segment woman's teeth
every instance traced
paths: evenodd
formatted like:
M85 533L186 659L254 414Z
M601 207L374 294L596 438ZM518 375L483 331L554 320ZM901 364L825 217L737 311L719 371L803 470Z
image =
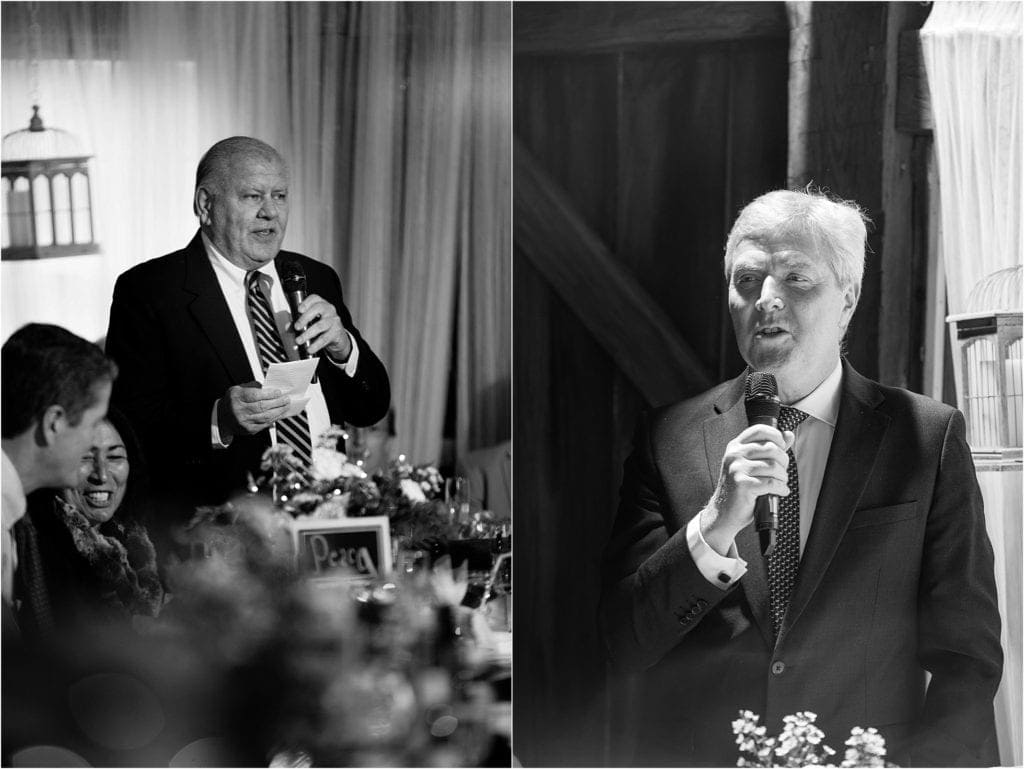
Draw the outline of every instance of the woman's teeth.
M88 492L83 495L87 502L94 506L103 506L110 502L111 492Z

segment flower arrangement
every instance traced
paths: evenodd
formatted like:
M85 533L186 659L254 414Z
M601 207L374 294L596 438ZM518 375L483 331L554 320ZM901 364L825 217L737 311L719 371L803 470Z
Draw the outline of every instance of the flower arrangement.
M824 742L825 735L815 724L817 716L814 712L804 711L783 717L783 732L777 737L768 736L766 727L759 723L761 717L748 710L742 710L739 718L731 723L741 755L736 764L740 767L777 767L836 766L828 760L837 753ZM892 767L897 765L885 761L886 750L884 737L874 728L855 727L846 741L846 750L840 767Z
M475 538L492 538L502 536L502 525L486 511L475 512L467 519L461 519L444 503L444 479L438 469L430 464L413 465L401 454L372 477L338 448L339 440L348 440L349 436L343 428L333 426L321 436L313 450L313 460L309 469L304 466L290 446L280 444L267 449L262 458L260 476L249 484L250 493L267 493L278 509L294 518L318 518L323 519L380 515L389 517L392 537L404 546L419 547L442 541Z
M360 766L479 766L494 736L487 719L494 692L486 681L486 657L477 646L478 636L460 632L453 622L454 605L465 590L465 578L447 566L333 590L317 586L293 570L286 529L288 516L261 494L237 498L230 509L205 508L198 524L219 539L204 558L170 565L167 577L175 597L154 628L150 643L164 642L186 661L186 674L173 683L176 698L191 701L212 691L216 696L205 707L219 715L221 736L229 742L239 765Z
M351 463L344 452L338 450L338 442L349 438L343 428L333 426L322 435L313 451L313 464L306 469L289 446L279 445L268 448L263 456L261 466L262 475L250 484L250 492L267 492L279 509L295 518L333 518L384 515L390 519L392 536L409 543L428 542L435 539L455 539L459 534L459 527L445 506L443 498L444 480L437 468L430 464L413 465L402 454L372 478L356 463Z

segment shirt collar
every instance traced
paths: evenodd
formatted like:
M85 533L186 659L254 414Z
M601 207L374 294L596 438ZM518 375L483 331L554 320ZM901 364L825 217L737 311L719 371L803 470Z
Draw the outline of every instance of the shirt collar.
M248 272L228 260L216 247L205 232L201 232L201 238L212 266L219 275L228 280L232 286L240 290L245 290ZM258 271L270 278L272 286L276 280L277 276L274 259L258 267Z
M14 525L25 513L27 505L22 482L16 468L5 451L2 457L2 496L3 500L2 511L2 523L4 530L9 531Z
M831 427L835 427L839 409L841 385L843 376L841 360L839 360L831 373L808 395L791 405L812 417L827 424Z

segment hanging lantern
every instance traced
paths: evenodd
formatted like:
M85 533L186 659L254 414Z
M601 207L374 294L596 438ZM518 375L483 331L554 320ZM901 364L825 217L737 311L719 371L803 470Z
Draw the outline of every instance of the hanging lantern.
M975 454L988 454L1001 458L1021 457L1022 451L1022 404L1024 393L1022 386L1022 346L1021 265L993 272L978 282L968 297L967 312L949 316L950 330L958 404L966 417L968 442Z
M96 253L100 248L94 240L88 162L91 157L74 135L61 129L44 127L37 106L33 106L33 115L27 128L7 134L2 138L2 192L4 204L2 230L2 259L28 259Z

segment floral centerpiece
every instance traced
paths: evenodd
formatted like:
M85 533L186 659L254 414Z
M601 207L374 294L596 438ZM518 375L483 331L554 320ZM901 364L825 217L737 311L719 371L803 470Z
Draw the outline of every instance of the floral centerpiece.
M434 542L468 538L473 536L494 537L500 532L500 527L486 511L476 513L468 520L460 520L444 501L444 479L436 466L429 464L414 465L402 454L373 476L368 475L358 463L353 463L337 445L350 437L343 428L333 426L322 435L314 448L312 465L307 469L289 446L279 445L268 448L264 454L261 466L262 474L250 484L250 491L267 493L278 508L294 518L317 518L324 519L381 515L389 518L392 536L403 546L424 546Z
M814 712L804 711L783 717L783 732L777 737L768 736L766 727L759 723L760 717L749 710L743 710L732 726L741 755L736 764L740 767L776 767L837 766L828 760L837 753L824 742L825 735L815 724L817 716ZM897 765L885 761L886 750L884 737L874 728L855 727L846 741L846 750L840 767L892 767Z
M394 540L412 548L436 539L456 539L466 530L445 505L443 477L433 465L414 465L401 456L372 477L337 448L345 430L333 427L318 441L310 468L299 462L290 447L274 446L264 453L259 477L250 480L248 490L222 506L200 508L182 534L194 557L168 565L167 578L173 597L156 630L189 654L192 663L211 683L208 690L224 693L215 708L231 715L223 730L231 743L232 761L244 765L309 766L478 766L499 741L490 723L496 643L481 612L460 605L472 584L465 564L454 570L450 558L433 558L430 568L398 569L386 577L371 576L347 585L318 585L295 568L292 532L296 520L386 515Z

